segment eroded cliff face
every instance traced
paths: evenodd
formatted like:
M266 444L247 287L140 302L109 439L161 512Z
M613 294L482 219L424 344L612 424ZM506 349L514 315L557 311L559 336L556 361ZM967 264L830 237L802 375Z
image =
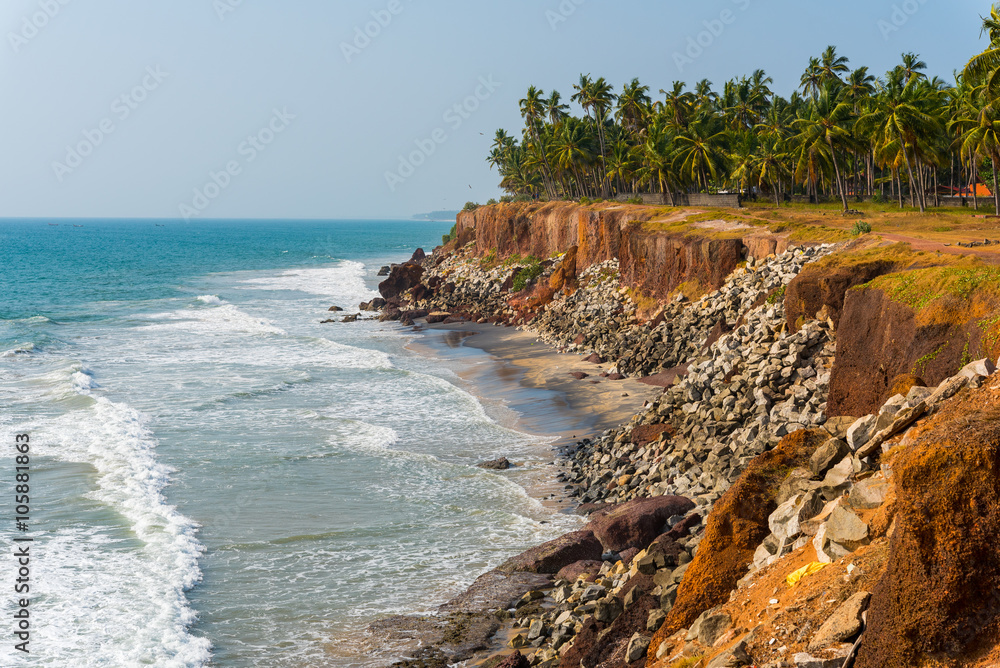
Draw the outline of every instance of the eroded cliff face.
M965 294L928 294L928 304L910 304L895 298L876 285L861 286L847 291L837 334L836 363L832 372L828 410L828 416L848 415L861 416L874 412L898 389L896 385L907 379L917 379L931 388L953 374L970 361L986 357L996 358L999 348L996 333L996 300L990 291L975 291ZM886 277L897 284L909 280L905 274ZM881 287L889 289L891 281Z
M655 228L647 224L670 214L661 209L624 205L601 208L583 206L573 203L560 202L543 204L498 204L459 214L457 222L459 245L475 240L477 252L483 256L495 250L500 259L515 255L531 255L543 259L576 246L578 271L608 260L619 259L623 284L639 291L644 297L663 299L684 283L695 282L702 291L717 290L742 260L749 256L759 258L784 251L788 245L785 238L750 229L744 238L724 238L708 229L704 234Z

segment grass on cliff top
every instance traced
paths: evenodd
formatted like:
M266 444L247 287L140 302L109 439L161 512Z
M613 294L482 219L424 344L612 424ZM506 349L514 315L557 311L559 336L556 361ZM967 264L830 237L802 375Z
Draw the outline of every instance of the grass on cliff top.
M948 266L929 267L881 276L859 287L879 289L893 300L917 310L922 310L936 300L949 296L967 304L975 296L988 299L1000 299L1000 267L990 266L975 258L958 258Z

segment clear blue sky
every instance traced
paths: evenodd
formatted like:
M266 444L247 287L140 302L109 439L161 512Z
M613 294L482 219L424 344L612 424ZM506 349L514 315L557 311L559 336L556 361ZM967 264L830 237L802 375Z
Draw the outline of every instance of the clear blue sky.
M761 67L775 80L774 90L788 96L810 58L831 43L856 66L867 65L878 75L894 65L903 51L916 51L929 65L929 74L948 78L985 44L978 31L990 4L968 0L840 0L711 0L697 3L674 0L507 0L500 2L457 0L366 0L349 3L317 0L2 0L0 11L5 43L0 48L0 75L5 103L0 106L0 217L180 217L182 204L201 218L361 218L402 217L498 196L497 176L484 161L496 128L519 131L518 101L530 83L568 98L580 72L607 77L617 88L636 75L655 92L678 79L691 84L705 77L717 84ZM400 173L399 159L416 151L420 165L387 183L386 172ZM704 47L679 68L677 60L699 37ZM367 27L373 38L355 39Z

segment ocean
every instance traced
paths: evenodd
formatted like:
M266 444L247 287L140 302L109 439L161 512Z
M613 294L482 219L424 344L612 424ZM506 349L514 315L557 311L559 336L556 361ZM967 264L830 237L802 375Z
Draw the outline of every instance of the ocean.
M108 221L103 220L0 221L0 488L3 553L0 557L0 666L121 667L378 666L391 656L362 632L370 621L388 614L429 612L508 556L577 527L577 519L553 511L529 495L517 475L476 469L475 463L501 456L539 468L551 460L551 439L521 432L503 402L481 402L461 374L472 353L454 356L417 354L421 335L393 323L321 324L334 304L350 310L375 296L380 265L406 260L416 247L432 248L451 224L410 221ZM29 654L16 650L16 546L30 545ZM15 437L30 436L30 511L19 529L15 514Z

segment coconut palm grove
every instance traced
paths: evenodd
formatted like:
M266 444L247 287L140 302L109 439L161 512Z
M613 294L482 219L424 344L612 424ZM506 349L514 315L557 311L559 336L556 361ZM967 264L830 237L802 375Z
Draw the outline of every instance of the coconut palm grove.
M573 116L559 91L546 92L531 85L519 103L525 123L520 140L499 129L487 161L498 169L507 199L619 199L659 193L671 205L676 192L738 192L748 199L770 199L778 204L796 194L812 201L839 200L847 211L852 201L873 200L924 209L939 205L941 196L962 196L978 209L986 196L1000 215L1000 191L997 172L1000 147L1000 13L995 5L982 23L991 45L955 73L954 83L926 76L926 63L913 53L903 53L899 65L879 78L863 66L855 68L832 46L808 62L798 89L786 99L771 90L772 79L762 70L726 82L718 93L706 79L691 88L677 80L654 99L649 86L634 78L618 92L602 77L581 74L570 98L585 112L582 118Z

